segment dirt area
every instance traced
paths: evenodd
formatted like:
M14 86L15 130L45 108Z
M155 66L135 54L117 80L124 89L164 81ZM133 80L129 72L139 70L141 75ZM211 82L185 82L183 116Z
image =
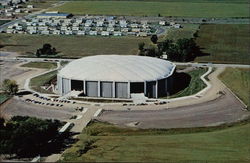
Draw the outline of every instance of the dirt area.
M46 69L31 68L23 67L19 67L22 65L26 63L26 62L7 61L6 61L2 61L1 63L0 61L0 82L1 82L5 79L11 79L16 80L19 86L19 89L23 89L24 88L25 80L28 78L46 71Z
M250 115L250 112L242 109L242 104L226 89L224 89L225 95L223 95L219 98L215 100L200 104L193 105L182 107L168 109L158 110L128 111L105 111L96 119L103 121L109 122L121 126L132 126L129 124L136 122L137 125L134 127L145 128L181 128L194 127L211 126L215 126L220 124L234 122L245 118Z
M52 107L40 106L42 105L28 103L21 100L16 97L14 97L2 105L0 107L0 112L4 117L9 118L12 116L17 116L15 115L24 116L28 116L35 117L43 119L52 119L65 120L70 118L73 114L74 109L66 109L62 108L58 109Z
M29 71L31 70L25 69L27 70L17 68L17 64L18 65L22 62L0 62L0 69L1 75L0 82L1 82L5 79L15 79L15 77Z

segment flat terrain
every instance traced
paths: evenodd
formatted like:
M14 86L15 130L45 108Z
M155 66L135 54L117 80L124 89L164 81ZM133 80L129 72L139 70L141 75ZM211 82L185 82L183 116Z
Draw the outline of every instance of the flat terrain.
M193 38L194 33L198 30L200 25L198 24L183 24L183 28L178 29L174 28L169 29L165 37L166 39L179 40L177 39L188 38Z
M184 128L193 127L212 126L225 123L234 122L244 118L250 115L250 111L243 111L241 103L226 89L224 91L226 95L223 95L219 98L215 100L199 104L181 107L167 109L167 105L165 110L139 111L104 111L98 118L98 120L109 122L121 126L129 126L130 123L136 122L140 123L135 127L144 128Z
M231 68L227 68L219 77L224 83L226 85L248 106L249 109L250 107L250 69L245 69Z
M12 79L16 80L16 78L15 77L23 74L29 71L30 70L23 70L18 68L17 65L21 63L15 62L1 62L0 67L0 83L5 79L10 79L14 80Z
M46 62L30 62L22 65L20 66L22 67L37 68L48 69L53 69L57 67L57 64L56 63Z
M106 54L120 54L127 55L136 54L138 49L138 43L141 42L146 42L144 43L150 42L150 38L125 37L102 37L80 36L81 37L75 36L51 36L53 35L47 36L38 35L8 34L0 34L0 45L3 45L4 47L0 49L0 50L13 51L20 52L25 55L35 53L37 49L42 47L44 43L49 43L58 50L63 57L80 57L93 55Z
M4 116L5 117L9 118L13 116L28 116L35 117L43 119L55 119L62 120L69 119L72 115L72 111L73 113L74 109L69 109L67 110L62 108L58 109L53 109L53 108L35 104L27 103L15 98L13 98L2 105L1 104L0 110L0 114Z
M232 25L226 24L228 25L219 24L215 25L211 24L212 25L201 25L200 29L198 33L198 37L195 42L199 45L202 50L202 52L209 54L201 57L197 57L195 61L201 62L201 61L205 62L224 63L235 63L250 64L249 49L250 51L249 44L250 40L249 31L250 33L249 25Z
M63 154L63 161L100 162L172 162L170 163L183 162L215 163L224 162L232 163L239 162L250 162L250 141L249 137L250 133L250 123L245 123L226 128L220 130L216 129L209 132L192 129L184 131L182 129L178 130L143 130L124 128L119 128L109 124L95 122L88 126L79 137L81 139Z
M122 15L143 16L158 16L158 14L165 16L170 16L193 17L249 17L249 9L247 3L227 3L201 2L195 2L187 1L189 2L183 1L177 2L162 2L156 1L158 2L140 1L79 1L69 2L61 6L51 9L52 10L76 14L107 15Z

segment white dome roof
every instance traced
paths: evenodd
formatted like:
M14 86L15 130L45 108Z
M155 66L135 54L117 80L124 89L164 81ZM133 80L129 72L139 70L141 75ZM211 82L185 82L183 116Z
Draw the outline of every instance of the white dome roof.
M175 65L168 61L152 57L138 56L126 55L128 56L116 55L98 55L94 56L86 57L72 61L59 71L58 75L64 78L79 80L98 81L109 81L140 82L157 80L165 78L171 75L175 69Z

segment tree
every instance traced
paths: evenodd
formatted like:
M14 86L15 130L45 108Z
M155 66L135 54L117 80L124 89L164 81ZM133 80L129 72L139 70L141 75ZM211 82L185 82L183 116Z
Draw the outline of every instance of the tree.
M139 52L138 50L138 55L146 55L144 54L145 48L144 50L145 43L144 42L140 42L139 44L138 42L138 48Z
M156 57L158 52L158 48L157 50L155 46L149 46L147 50L146 51L146 56Z
M16 94L18 91L18 86L15 80L6 79L3 81L3 85L2 86L4 91L9 94L12 95Z
M157 35L152 35L151 38L152 43L156 44L158 40L158 39Z
M185 62L186 61L191 60L191 58L193 58L195 54L195 52L197 48L195 41L191 38L191 39L184 38L182 39L178 39L176 43L178 51L180 55L179 61Z
M36 54L37 57L39 58L41 55L41 50L39 49L37 49Z
M144 42L140 42L139 44L138 42L138 49L141 51L145 50L144 49L145 43Z
M57 53L56 48L51 46L52 45L47 43L45 44L44 44L42 48L38 49L37 48L36 56L39 57L42 55L55 55Z

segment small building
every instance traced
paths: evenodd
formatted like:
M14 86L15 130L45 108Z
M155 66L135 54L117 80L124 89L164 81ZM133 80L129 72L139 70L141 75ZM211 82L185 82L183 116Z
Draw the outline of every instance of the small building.
M140 32L136 34L138 35L136 36L140 37L144 37L148 36L147 32Z
M131 31L134 32L140 32L140 28L132 28Z
M176 28L181 28L181 25L179 24L174 24L173 27Z
M78 31L79 29L79 27L72 27L72 30Z
M107 30L109 32L113 32L115 29L112 27L108 27Z
M166 24L166 22L164 21L159 21L159 25L165 26Z
M89 35L93 35L91 36L97 35L97 31L89 31Z
M37 30L33 29L32 29L27 32L30 34L37 34Z
M118 31L116 31L112 33L114 34L112 35L117 36L122 36L122 32Z
M127 27L127 23L126 20L120 20L119 23L121 28L126 28Z
M27 5L27 8L32 9L35 7L32 5Z
M121 28L121 32L128 32L129 30L129 28Z
M66 30L65 33L65 35L72 35L74 33L70 30Z
M60 30L55 30L51 33L55 35L60 35Z
M102 20L100 20L96 22L96 26L98 27L102 27L104 23Z
M41 34L45 35L49 35L49 30L44 30L40 32L42 33Z
M88 21L87 19L84 25L86 26L84 27L91 27L93 22L93 21L88 19Z
M101 34L103 36L109 36L111 34L107 31L102 31Z
M136 23L134 23L129 25L131 26L129 27L134 28L138 28L138 24Z
M85 35L85 31L83 31L79 30L78 32L77 30L77 35Z

